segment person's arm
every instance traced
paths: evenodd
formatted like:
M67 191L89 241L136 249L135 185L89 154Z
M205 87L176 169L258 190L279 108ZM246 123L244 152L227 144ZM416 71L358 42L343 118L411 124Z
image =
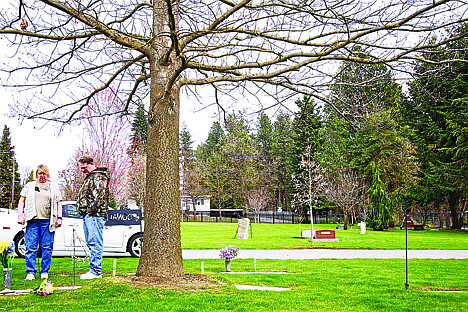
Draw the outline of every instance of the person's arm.
M60 227L62 224L62 210L61 201L58 201L57 204L57 214L56 227Z
M25 197L21 196L19 201L18 204L18 223L20 224L24 224L25 222L24 215Z

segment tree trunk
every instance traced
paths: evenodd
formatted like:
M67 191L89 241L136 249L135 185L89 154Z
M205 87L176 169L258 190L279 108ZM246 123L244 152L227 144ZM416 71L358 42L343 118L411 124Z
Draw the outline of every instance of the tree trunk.
M136 276L155 276L172 278L184 275L182 259L180 224L179 163L179 109L180 101L179 94L180 88L176 81L171 85L169 97L164 91L180 62L171 52L171 58L165 58L165 54L170 50L171 42L169 37L157 35L151 43L152 51L148 57L150 62L151 78L150 107L148 112L146 186L144 240ZM154 34L170 33L168 26L166 11L162 9L166 7L166 1L154 1Z
M171 101L151 100L150 115L148 119L147 174L145 213L144 243L136 276L156 276L175 277L183 275L182 255L181 244L179 202L178 137L179 115L179 105L178 90L172 91Z
M346 230L348 230L348 212L346 209L344 212L344 225L343 229Z
M194 217L195 222L197 220L196 209L196 198L195 196L191 196L193 209Z
M218 203L219 217L220 222L221 220L222 211L221 206L221 192L218 192Z
M449 197L449 206L451 214L452 224L451 228L454 229L460 229L461 227L459 220L458 213L459 200L459 196L458 193L454 192L450 192Z

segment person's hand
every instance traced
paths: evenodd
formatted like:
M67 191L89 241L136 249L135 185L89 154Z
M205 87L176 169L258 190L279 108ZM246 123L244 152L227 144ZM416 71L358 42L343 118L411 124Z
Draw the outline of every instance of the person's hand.
M61 227L62 225L62 219L57 219L56 222L56 227Z
M20 224L24 224L25 222L24 217L19 215L18 216L18 223Z

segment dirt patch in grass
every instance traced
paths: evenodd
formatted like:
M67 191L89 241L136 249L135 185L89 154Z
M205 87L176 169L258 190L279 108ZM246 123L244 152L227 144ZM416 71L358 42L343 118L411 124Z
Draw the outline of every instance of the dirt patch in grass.
M415 288L419 290L425 291L438 292L436 291L445 292L451 292L449 291L458 292L468 292L468 290L466 289L448 288L437 288L426 286L422 286Z
M185 274L178 278L152 277L123 276L119 276L112 278L118 282L122 282L137 288L143 288L154 287L166 289L182 289L197 290L209 288L216 288L220 286L225 283L211 276L197 274Z

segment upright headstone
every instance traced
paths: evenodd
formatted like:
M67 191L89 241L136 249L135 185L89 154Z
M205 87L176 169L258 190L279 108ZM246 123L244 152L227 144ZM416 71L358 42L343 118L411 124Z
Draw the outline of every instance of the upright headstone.
M408 229L409 230L413 230L413 226L414 224L410 216L406 216L403 221L403 224L400 228L404 230Z
M248 218L241 218L243 219L238 219L238 223L237 238L240 239L248 239L249 235L249 231L250 219Z
M363 222L363 221L359 223L360 227L360 234L366 234L366 222Z

